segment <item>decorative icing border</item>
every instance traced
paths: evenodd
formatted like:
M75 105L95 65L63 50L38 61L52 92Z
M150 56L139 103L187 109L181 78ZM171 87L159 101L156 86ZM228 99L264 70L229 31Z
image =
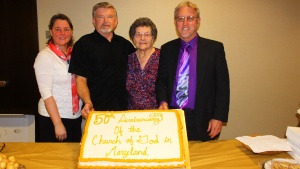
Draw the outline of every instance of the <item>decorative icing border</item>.
M117 114L126 113L131 113L135 112L158 113L158 112L165 113L175 113L175 114L177 121L177 131L179 139L180 152L180 156L179 158L159 159L153 159L149 160L145 159L141 160L142 159L124 159L102 158L83 158L85 143L81 143L80 151L78 159L78 167L81 168L105 168L110 169L115 168L137 168L135 169L144 168L171 168L169 167L175 168L182 167L186 166L185 154L183 138L183 127L179 112L180 111L175 109L169 110L139 110L117 111L119 112L113 111L105 111L107 113L119 113ZM145 165L141 166L127 165L129 166L99 166L85 165L81 165L80 162L102 162L100 161L112 162L119 163L117 162L132 163L145 163ZM166 163L169 162L183 162L182 164L174 165L164 165L164 164L156 166L146 166L147 164L152 163ZM86 124L89 124L92 118L92 114L97 114L101 111L93 111L91 112L90 112L86 122ZM87 135L88 136L88 125L86 125L84 131L87 132L83 134L82 140L86 140ZM100 112L104 113L104 111Z

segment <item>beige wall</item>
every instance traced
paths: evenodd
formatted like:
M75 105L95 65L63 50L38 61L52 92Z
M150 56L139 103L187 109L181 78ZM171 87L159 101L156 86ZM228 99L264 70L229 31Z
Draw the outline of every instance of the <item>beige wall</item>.
M233 139L238 136L253 134L271 134L279 137L283 137L286 130L287 126L294 126L298 123L295 116L300 100L300 11L300 1L296 0L193 0L199 6L201 15L201 26L198 32L201 36L220 41L224 43L230 73L231 85L231 102L230 107L229 120L221 135L220 139ZM119 22L116 33L128 39L128 29L132 22L139 17L148 17L154 21L158 29L158 38L154 46L159 47L164 43L177 37L173 23L173 10L180 0L109 0L117 9L119 17ZM59 12L68 15L71 19L75 28L74 32L75 40L80 38L83 35L93 31L93 27L91 22L92 10L93 5L101 1L89 0L37 0L40 49L45 47L46 38L45 32L51 16Z

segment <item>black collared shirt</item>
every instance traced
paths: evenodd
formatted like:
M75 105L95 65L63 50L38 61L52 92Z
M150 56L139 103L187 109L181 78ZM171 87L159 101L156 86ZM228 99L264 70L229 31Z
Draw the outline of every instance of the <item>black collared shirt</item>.
M110 42L95 30L93 33L85 35L78 40L75 44L73 48L72 56L69 68L69 72L78 75L82 76L87 78L87 83L90 93L92 102L95 110L123 110L127 109L126 79L126 72L128 59L128 55L134 52L135 50L134 46L129 41L122 37L115 34Z

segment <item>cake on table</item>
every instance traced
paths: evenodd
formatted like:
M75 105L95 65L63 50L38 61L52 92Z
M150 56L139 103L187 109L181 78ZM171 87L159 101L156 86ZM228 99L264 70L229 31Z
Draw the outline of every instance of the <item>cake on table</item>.
M185 127L184 115L182 110L138 110L140 111L134 110L130 111L94 111L89 114L86 123L81 144L78 162L78 168L169 168L184 168L189 169L190 167L188 145Z

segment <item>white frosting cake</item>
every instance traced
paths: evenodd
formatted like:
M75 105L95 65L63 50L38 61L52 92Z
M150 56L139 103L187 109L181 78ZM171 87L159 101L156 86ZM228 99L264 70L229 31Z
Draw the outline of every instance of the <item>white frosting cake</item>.
M110 112L91 112L88 117L81 145L78 164L78 168L145 168L178 168L186 166L185 150L183 137L183 128L180 116L177 110L160 111L156 110L146 111L132 111Z

